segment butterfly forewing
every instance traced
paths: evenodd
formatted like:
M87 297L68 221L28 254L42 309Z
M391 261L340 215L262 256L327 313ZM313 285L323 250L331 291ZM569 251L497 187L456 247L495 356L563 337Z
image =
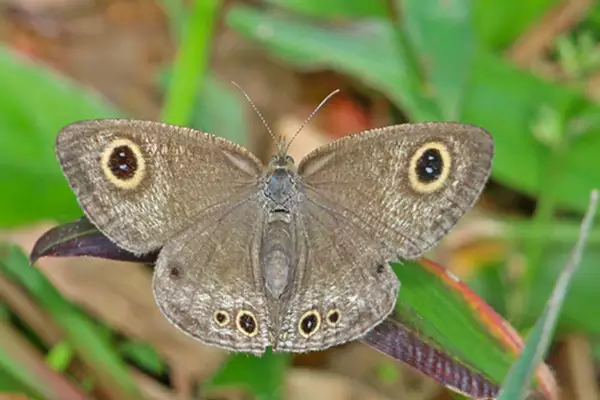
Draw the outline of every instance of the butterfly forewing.
M257 183L262 173L262 163L247 150L228 141L191 129L147 121L105 119L79 122L63 128L57 137L56 152L63 171L81 206L92 223L122 248L137 253L144 253L159 248L169 239L202 218L206 210L224 202L236 201L256 193L258 189Z
M395 249L398 257L407 259L414 258L431 248L457 221L472 205L479 195L490 173L493 150L493 140L483 129L469 125L454 123L420 123L394 126L374 130L337 140L314 151L302 160L298 169L306 194L312 201L333 209L372 237L386 244L388 248Z

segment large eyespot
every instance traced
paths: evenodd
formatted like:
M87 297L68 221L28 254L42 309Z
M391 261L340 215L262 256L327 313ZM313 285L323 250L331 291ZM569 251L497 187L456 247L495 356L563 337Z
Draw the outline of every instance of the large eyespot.
M226 326L230 321L229 313L223 310L218 310L213 313L213 319L216 324L221 327Z
M116 186L122 189L132 189L138 186L145 174L145 161L138 145L128 139L119 138L114 140L107 145L102 154L101 161L103 171L108 180Z
M414 190L420 193L431 193L439 189L447 180L451 167L451 157L449 152L447 146L439 142L429 142L420 147L414 154L411 159L408 173L411 186Z
M327 323L332 327L336 326L340 323L341 319L341 312L340 310L336 308L337 309L332 309L328 311L327 316Z
M299 320L298 325L298 329L300 333L303 337L307 338L317 332L320 327L321 323L321 317L317 310L309 310L302 315Z
M251 337L255 336L258 332L258 326L257 321L253 313L247 310L242 310L237 314L236 321L236 325L239 331L245 335Z

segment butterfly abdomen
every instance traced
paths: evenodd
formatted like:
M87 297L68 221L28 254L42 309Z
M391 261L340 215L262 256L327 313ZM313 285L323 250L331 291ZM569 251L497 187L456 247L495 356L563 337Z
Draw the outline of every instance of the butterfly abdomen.
M281 297L289 285L290 281L293 277L294 253L294 240L289 215L281 212L275 212L270 214L268 223L266 224L261 245L260 260L266 289L273 299L277 299Z

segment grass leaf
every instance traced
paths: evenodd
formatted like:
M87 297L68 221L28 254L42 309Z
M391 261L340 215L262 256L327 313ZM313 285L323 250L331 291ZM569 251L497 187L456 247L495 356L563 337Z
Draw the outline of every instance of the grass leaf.
M161 118L163 122L185 126L189 124L195 103L198 88L202 87L208 63L212 43L213 31L221 2L220 0L196 0L191 9L191 13L184 25L181 43L173 67L173 76L167 92Z
M543 359L550 344L563 301L566 295L571 280L581 260L587 237L593 223L596 211L598 199L598 190L593 190L591 196L589 207L585 217L581 225L580 236L573 250L572 255L559 278L552 294L542 315L538 320L518 361L514 364L502 386L498 400L522 400L528 395L530 381L534 370ZM558 394L554 394L557 399Z
M106 392L119 399L141 399L139 388L115 349L89 319L66 300L38 269L30 265L27 257L18 247L0 244L0 272L25 287L38 304L42 306L55 321L65 334L66 339L80 358L84 361L95 375L96 380Z

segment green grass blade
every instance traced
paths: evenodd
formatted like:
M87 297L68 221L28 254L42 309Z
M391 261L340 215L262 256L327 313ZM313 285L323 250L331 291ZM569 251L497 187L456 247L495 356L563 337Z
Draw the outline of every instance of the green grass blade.
M66 378L51 369L45 364L42 355L16 331L8 324L0 321L0 368L0 376L7 374L12 383L8 382L10 386L22 392L28 393L47 400L84 400L86 396L69 382ZM3 376L0 380L0 393L9 388L2 387L6 385Z
M192 6L191 13L183 28L182 40L173 66L173 76L167 92L161 118L164 122L179 125L188 125L192 116L198 88L202 87L208 64L212 42L213 32L221 2L220 0L196 0Z
M544 357L552 338L560 310L571 280L580 262L587 237L593 223L596 211L598 199L598 191L594 190L592 193L589 208L581 226L580 236L569 260L558 280L544 312L536 324L521 355L510 371L502 387L498 400L520 400L526 397L533 372Z
M246 104L241 101L239 93L232 84L224 82L211 73L207 73L204 85L198 89L196 96L196 103L189 125L190 127L201 130L232 141L243 146L247 144L247 121L245 113L245 108ZM160 85L166 88L170 84L172 72L168 70L160 75Z
M140 392L128 369L114 348L106 339L105 335L98 330L90 320L63 297L37 268L30 266L27 256L17 247L4 244L0 244L0 271L26 288L37 303L47 311L64 333L66 338L77 354L88 366L94 375L99 385L114 398L123 399L140 399Z

